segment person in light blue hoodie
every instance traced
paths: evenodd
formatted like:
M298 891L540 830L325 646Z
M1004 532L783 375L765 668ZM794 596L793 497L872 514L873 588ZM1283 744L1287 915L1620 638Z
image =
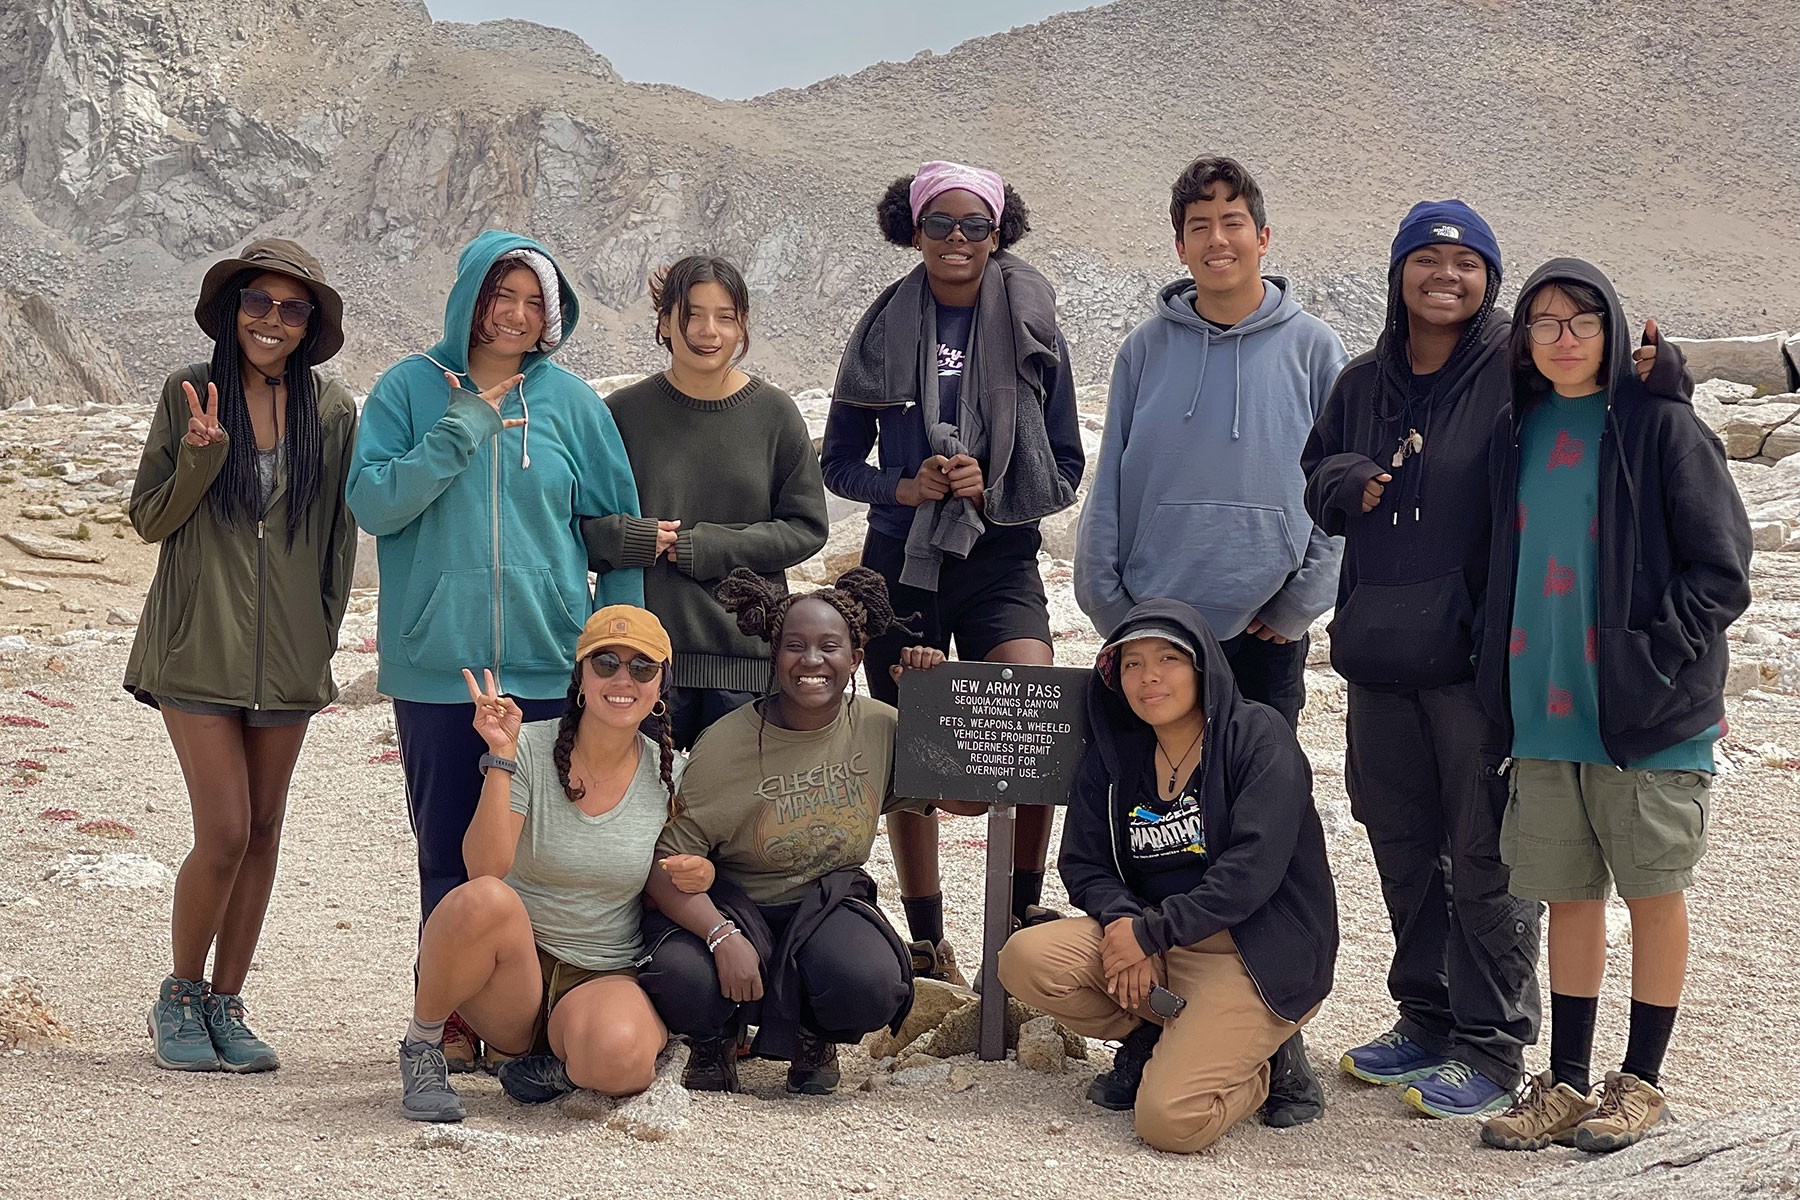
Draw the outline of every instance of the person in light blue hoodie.
M1191 275L1163 287L1153 317L1132 331L1116 356L1098 465L1079 525L1074 580L1077 601L1099 631L1115 629L1134 605L1148 598L1174 598L1199 609L1223 647L1245 695L1275 708L1294 726L1303 703L1307 629L1334 600L1341 545L1315 526L1305 507L1300 452L1347 356L1338 337L1323 321L1303 311L1286 279L1259 273L1270 239L1262 193L1249 173L1231 158L1200 157L1173 184L1170 210L1177 254Z
M1347 357L1339 337L1322 321L1302 310L1286 279L1260 274L1271 236L1262 194L1251 174L1229 157L1202 157L1189 164L1173 183L1170 208L1176 254L1191 274L1161 289L1154 315L1130 333L1116 357L1098 466L1078 527L1074 580L1077 601L1103 635L1119 627L1135 606L1150 599L1175 599L1198 610L1216 636L1244 697L1272 706L1294 728L1303 703L1307 629L1334 602L1341 545L1315 526L1305 507L1301 451ZM1270 1088L1261 1119L1277 1128L1304 1123L1323 1114L1323 1094L1297 1031L1270 1060Z
M378 690L392 697L409 810L418 843L422 920L449 891L467 880L461 846L482 788L484 742L475 734L463 668L489 668L530 721L560 717L573 666L572 649L587 617L601 605L644 603L641 569L610 570L591 589L580 520L614 514L638 515L636 484L613 417L585 381L550 361L578 323L578 300L544 246L516 234L487 230L464 247L446 309L444 338L428 351L407 356L384 373L364 404L346 500L361 527L376 536L381 597L378 631ZM471 1037L453 1020L444 1044L453 1069L472 1069L477 1052Z

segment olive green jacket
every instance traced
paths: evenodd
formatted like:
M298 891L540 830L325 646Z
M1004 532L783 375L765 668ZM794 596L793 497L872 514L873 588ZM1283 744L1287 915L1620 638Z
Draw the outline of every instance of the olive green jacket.
M127 513L143 540L162 546L129 660L123 686L148 704L155 695L248 708L318 711L337 696L330 665L347 605L356 548L356 529L344 497L357 417L355 402L342 384L314 371L323 443L322 475L317 499L288 547L286 456L279 460L277 484L261 521L241 528L222 523L205 496L226 461L227 441L197 448L184 441L190 412L181 384L188 381L204 396L210 368L195 364L168 378L145 445Z

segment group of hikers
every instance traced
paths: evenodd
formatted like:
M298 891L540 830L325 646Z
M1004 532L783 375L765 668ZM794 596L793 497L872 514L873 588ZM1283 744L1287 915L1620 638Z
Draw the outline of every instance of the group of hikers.
M819 453L791 397L739 367L751 344L751 291L730 261L696 254L659 271L649 291L666 369L602 399L552 358L577 330L578 296L546 246L513 233L485 231L462 250L440 342L389 367L362 406L318 368L343 346L342 303L315 257L289 239L262 239L208 270L194 314L213 353L168 377L129 504L134 528L162 548L124 686L161 713L189 790L195 837L174 889L172 967L147 1015L157 1064L176 1070L266 1071L279 1059L249 1027L241 991L270 896L290 778L311 716L334 700L331 659L348 600L358 526L375 536L379 563L379 691L391 697L419 872L421 918L411 1017L398 1048L404 1115L429 1122L465 1116L449 1076L485 1064L517 1101L644 1090L670 1037L689 1042L688 1088L735 1091L743 1055L786 1061L788 1091L824 1095L839 1085L838 1046L905 1020L917 977L964 981L945 932L934 805L893 792L898 677L946 660L1054 664L1037 522L1073 503L1087 466L1052 285L1014 251L1031 227L1023 199L992 170L936 160L892 184L874 205L881 236L919 257L869 305L845 348ZM1092 737L1070 795L1057 868L1080 917L1042 905L1051 810L1021 809L1001 981L1012 995L1118 1050L1087 1092L1162 1151L1199 1151L1255 1112L1276 1127L1317 1119L1325 1103L1300 1033L1331 992L1339 935L1332 867L1297 732L1311 625L1332 607L1330 661L1348 683L1346 791L1370 842L1393 932L1393 1025L1341 1055L1341 1068L1435 1117L1479 1116L1490 1146L1610 1150L1635 1142L1669 1114L1658 1080L1686 976L1688 887L1705 845L1714 742L1724 729L1725 628L1748 607L1749 528L1718 441L1696 417L1682 356L1647 322L1638 341L1606 276L1575 258L1546 262L1505 312L1495 233L1462 201L1423 201L1402 217L1391 247L1386 327L1358 359L1262 263L1272 238L1261 188L1236 160L1200 157L1172 185L1173 248L1185 269L1117 352L1100 450L1078 527L1075 596L1103 639L1087 701ZM1610 889L1632 917L1629 1043L1621 1068L1591 1078ZM820 590L789 592L784 573L824 547L827 491L869 505L862 564ZM907 933L889 923L864 864L885 820ZM1541 905L1548 904L1549 1067L1526 1071L1540 1026Z

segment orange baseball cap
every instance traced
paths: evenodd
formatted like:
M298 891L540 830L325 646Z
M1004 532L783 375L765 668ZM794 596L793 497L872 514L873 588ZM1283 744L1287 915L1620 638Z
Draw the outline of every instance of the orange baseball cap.
M655 662L664 663L671 660L672 650L670 637L656 616L643 608L629 605L609 605L598 610L589 617L579 637L576 649L576 661L581 662L604 646L622 646L638 651Z

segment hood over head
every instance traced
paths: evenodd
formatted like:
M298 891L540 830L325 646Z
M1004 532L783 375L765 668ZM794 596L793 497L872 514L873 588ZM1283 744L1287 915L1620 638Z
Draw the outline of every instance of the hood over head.
M1597 290L1605 300L1606 312L1605 382L1615 402L1641 391L1632 360L1633 336L1615 288L1610 279L1597 267L1581 259L1562 257L1550 260L1533 272L1523 287L1515 307L1521 339L1533 299L1547 286L1569 282L1585 284ZM1540 395L1551 390L1548 382L1529 360L1529 342L1519 341L1521 352L1514 364L1514 376L1520 393Z
M546 333L538 348L526 354L520 370L527 374L568 341L579 319L579 300L549 251L535 240L505 231L487 230L473 238L459 254L456 279L445 305L444 338L427 353L436 364L457 374L466 376L476 301L489 269L502 257L516 257L539 276L541 287L545 282L545 266L554 276L555 288L545 287Z
M1203 616L1189 605L1171 599L1151 599L1136 604L1109 637L1094 666L1100 685L1089 687L1087 701L1090 734L1110 774L1118 776L1123 758L1122 743L1147 744L1154 736L1149 726L1133 712L1123 694L1114 685L1119 646L1137 636L1169 638L1169 631L1180 633L1194 653L1201 678L1199 692L1201 705L1208 723L1228 715L1241 699L1231 666Z

